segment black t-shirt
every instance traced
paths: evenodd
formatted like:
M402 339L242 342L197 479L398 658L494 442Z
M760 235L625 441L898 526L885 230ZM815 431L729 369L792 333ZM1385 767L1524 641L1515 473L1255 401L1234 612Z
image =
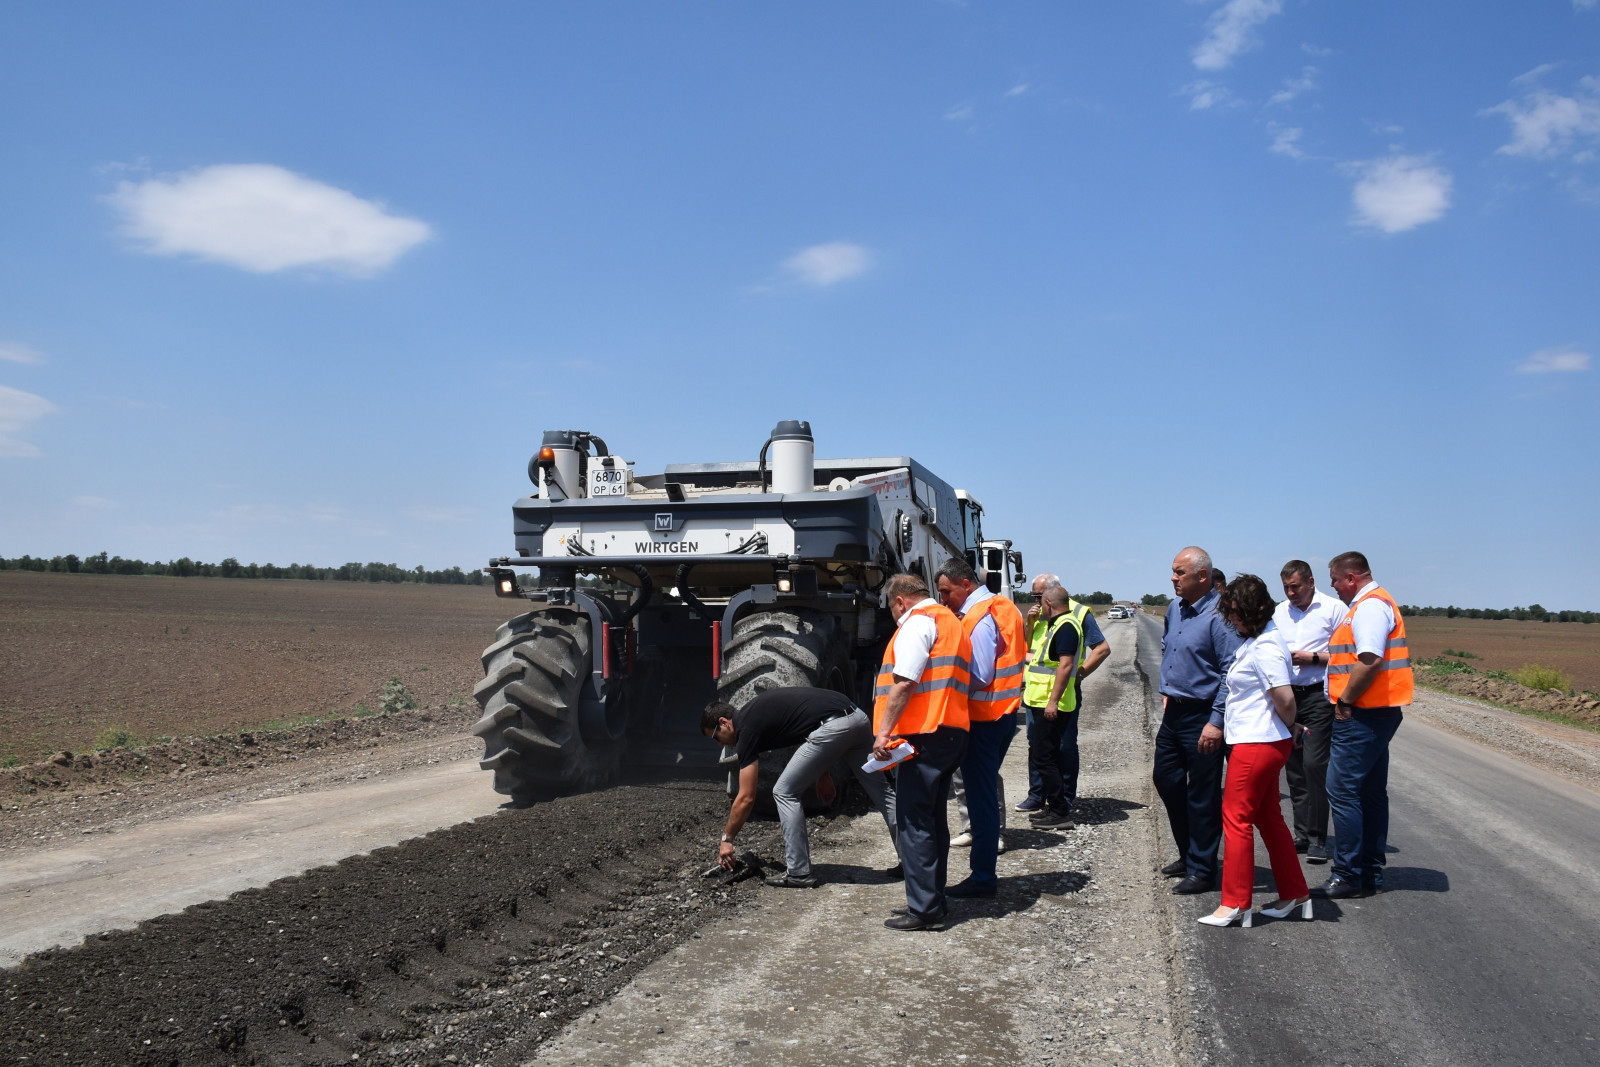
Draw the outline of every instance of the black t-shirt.
M737 736L735 746L741 768L756 762L760 753L801 744L826 717L854 712L856 708L850 699L833 691L804 687L789 687L770 690L756 697L734 713L732 720Z
M1078 651L1079 637L1077 630L1070 622L1064 622L1053 637L1049 657L1058 663L1067 662L1076 657Z

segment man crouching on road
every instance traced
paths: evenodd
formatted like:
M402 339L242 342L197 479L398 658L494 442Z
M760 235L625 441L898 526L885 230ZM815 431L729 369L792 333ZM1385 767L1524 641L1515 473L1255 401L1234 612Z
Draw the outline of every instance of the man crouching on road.
M967 748L971 645L960 620L947 608L931 597L925 581L917 575L897 574L885 586L885 601L899 628L886 649L875 688L874 718L876 733L873 755L880 760L892 759L890 745L899 738L912 744L916 754L897 767L896 812L899 850L904 869L907 902L905 914L892 917L884 924L892 930L941 929L948 909L945 894L950 838L946 809L953 774L960 765Z
M887 823L892 842L897 837L895 792L884 774L863 771L873 745L873 731L867 715L843 694L815 688L788 687L765 691L738 709L721 701L708 704L702 713L701 732L719 744L736 748L739 766L739 787L719 847L719 865L726 870L734 868L734 839L747 820L757 797L760 754L799 744L773 789L785 846L787 871L767 877L767 884L787 888L813 888L819 883L812 877L806 819L800 795L841 759L846 761Z

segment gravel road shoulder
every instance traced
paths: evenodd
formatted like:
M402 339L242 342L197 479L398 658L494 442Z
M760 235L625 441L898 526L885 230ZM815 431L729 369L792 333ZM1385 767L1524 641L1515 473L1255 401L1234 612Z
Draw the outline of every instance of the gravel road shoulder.
M1441 692L1420 689L1407 714L1453 734L1497 750L1527 764L1587 788L1600 790L1600 733L1548 721Z
M679 1064L696 1062L860 1065L911 1062L981 1064L1172 1064L1185 1061L1185 1039L1171 1025L1185 1011L1175 967L1173 915L1153 870L1160 825L1148 779L1150 740L1144 685L1134 663L1134 626L1110 624L1113 658L1087 685L1079 826L1066 832L1031 831L1016 814L1000 864L1001 892L995 901L953 902L953 923L945 932L893 933L881 925L892 907L903 902L903 888L880 875L894 857L877 815L864 816L814 841L815 865L827 884L812 891L762 889L736 913L718 920L650 966L614 998L573 1022L529 1062L540 1064ZM1019 735L1004 769L1014 801L1025 783L1025 744ZM965 876L965 852L953 851L951 881Z

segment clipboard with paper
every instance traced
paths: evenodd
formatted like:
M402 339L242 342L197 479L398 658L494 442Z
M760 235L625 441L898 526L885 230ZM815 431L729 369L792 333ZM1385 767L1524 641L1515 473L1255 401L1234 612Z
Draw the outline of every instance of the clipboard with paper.
M916 750L909 742L902 738L898 738L891 742L888 747L890 758L886 760L880 760L872 755L862 766L863 770L870 773L884 770L895 766L911 758L916 755Z

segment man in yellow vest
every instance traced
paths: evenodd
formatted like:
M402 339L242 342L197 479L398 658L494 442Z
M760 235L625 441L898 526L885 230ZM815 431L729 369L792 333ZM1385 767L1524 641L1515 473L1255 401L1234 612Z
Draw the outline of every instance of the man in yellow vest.
M1047 586L1038 602L1039 618L1031 627L1023 699L1034 722L1034 739L1030 746L1030 771L1038 776L1040 795L1045 805L1029 817L1033 827L1044 829L1066 829L1071 827L1071 800L1066 796L1061 758L1063 735L1075 729L1080 690L1077 681L1083 657L1084 636L1082 618L1063 586Z
M1413 680L1404 622L1394 598L1374 581L1365 555L1346 551L1330 560L1330 577L1335 593L1351 608L1330 639L1328 651L1327 695L1335 710L1326 788L1336 836L1332 872L1326 883L1311 890L1314 895L1335 899L1365 896L1381 891L1389 820L1387 785L1389 743L1403 719L1402 709L1413 701Z
M951 898L990 898L996 895L998 883L996 866L1004 815L999 771L1017 729L1017 710L1021 706L1028 645L1023 615L1012 601L988 590L967 560L952 556L936 572L936 588L944 605L957 613L971 646L968 747L959 772L966 785L970 828L970 876L946 891Z
M1069 814L1076 801L1080 762L1077 736L1083 701L1083 681L1109 657L1111 649L1094 616L1087 606L1069 598L1068 603L1082 637L1074 683L1077 693L1077 710L1055 722L1045 719L1041 712L1044 693L1038 693L1036 702L1025 697L1023 709L1029 749L1029 793L1013 810L1029 813L1030 817L1060 823L1057 828L1067 828L1071 821L1060 822L1061 812ZM1031 652L1047 630L1048 622L1040 618L1039 600L1048 588L1063 588L1057 574L1042 573L1035 576L1031 589L1036 601L1025 616ZM1039 765L1047 735L1056 752L1055 761L1060 770L1064 803L1057 805L1054 818L1050 815Z
M968 743L968 697L971 644L955 614L931 597L926 583L919 575L897 574L885 586L885 599L898 628L886 649L875 687L874 720L875 728L874 757L885 761L895 758L890 746L901 739L912 744L915 754L896 768L897 836L905 880L906 910L885 922L891 930L941 929L947 914L946 887L950 835L946 812L952 775L960 764Z

